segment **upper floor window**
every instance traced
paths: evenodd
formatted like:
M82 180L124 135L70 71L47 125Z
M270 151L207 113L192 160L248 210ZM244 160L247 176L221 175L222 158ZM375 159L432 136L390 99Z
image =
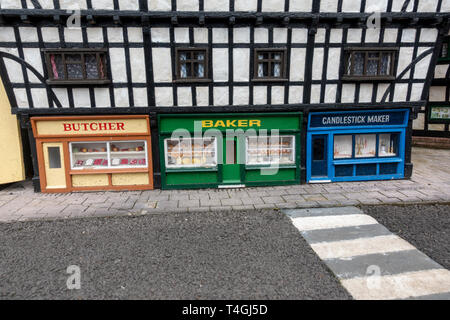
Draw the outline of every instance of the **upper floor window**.
M97 84L108 83L109 81L106 70L106 49L53 49L49 50L44 50L46 59L47 68L49 76L48 82L52 84Z
M207 49L203 48L177 48L176 53L176 60L177 64L176 69L176 76L177 80L195 81L198 80L208 80L208 60Z
M263 49L255 49L255 58L254 79L273 80L285 80L285 57L286 49Z
M450 60L450 37L446 37L443 41L439 56L439 61L446 61Z
M391 80L395 79L394 74L394 65L397 49L385 48L350 48L345 50L345 69L343 79L358 80Z

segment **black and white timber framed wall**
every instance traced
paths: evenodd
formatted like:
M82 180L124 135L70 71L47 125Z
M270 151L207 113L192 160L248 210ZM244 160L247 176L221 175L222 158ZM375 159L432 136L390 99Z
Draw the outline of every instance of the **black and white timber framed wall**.
M12 112L19 116L23 125L29 128L28 117L32 115L50 115L151 114L154 160L159 158L156 115L160 113L301 111L307 114L312 110L336 110L408 108L412 110L408 135L411 141L412 121L425 107L437 57L437 48L443 32L448 32L450 0L77 0L0 0L0 73L12 106ZM43 48L107 48L109 60L107 71L111 83L107 85L51 86L45 82L48 77ZM345 81L341 80L344 69L343 52L346 47L379 47L399 48L394 67L396 78L390 81ZM209 53L209 82L175 82L175 50L180 47L206 47ZM286 48L286 81L253 81L254 67L253 61L254 48ZM81 16L81 28L67 28L67 20L79 7ZM372 12L380 12L380 26L371 30L365 25ZM158 186L159 164L155 162L155 186ZM410 164L410 154L406 154L406 162ZM31 148L35 143L30 133ZM302 162L307 157L302 149ZM36 163L34 179L38 179Z

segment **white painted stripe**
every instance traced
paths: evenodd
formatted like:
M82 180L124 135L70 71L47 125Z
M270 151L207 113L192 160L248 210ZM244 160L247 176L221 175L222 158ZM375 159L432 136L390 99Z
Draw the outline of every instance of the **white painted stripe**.
M385 236L380 236L369 238L361 238L352 240L348 240L331 242L324 242L313 244L311 246L321 259L346 258L362 255L390 252L415 249L415 247L397 236L393 235L389 235Z
M340 280L343 285L355 299L368 300L397 299L401 299L448 292L450 291L450 271L443 269L435 269L431 270L405 273L396 275L361 277L345 280Z
M293 218L293 223L296 228L301 231L306 231L324 229L345 227L354 226L364 225L377 224L377 221L373 218L367 215L363 214L352 214L348 215L338 215L340 216L333 215L325 216L305 217Z

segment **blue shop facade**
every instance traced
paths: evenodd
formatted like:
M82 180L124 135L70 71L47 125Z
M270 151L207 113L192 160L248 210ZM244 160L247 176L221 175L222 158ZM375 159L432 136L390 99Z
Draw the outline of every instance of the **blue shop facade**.
M388 110L376 110L317 112L310 113L308 117L307 136L306 179L308 183L376 180L401 179L405 177L405 156L406 134L408 127L409 109L390 109Z

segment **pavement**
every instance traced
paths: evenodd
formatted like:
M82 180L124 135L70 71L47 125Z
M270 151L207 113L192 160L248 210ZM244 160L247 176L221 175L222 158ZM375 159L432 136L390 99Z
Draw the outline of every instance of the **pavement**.
M203 213L154 215L81 219L61 219L50 221L36 221L0 223L0 299L184 299L188 300L219 299L229 300L244 299L352 299L336 278L321 261L291 223L287 216L276 210L252 210ZM79 274L79 281L71 277Z
M326 207L390 204L450 203L450 150L413 148L412 159L415 168L411 180L400 180L311 184L233 189L169 190L126 191L120 192L78 192L63 194L47 194L34 192L30 181L19 182L0 190L0 222L8 222L32 220L86 217L140 215L156 213L170 213L229 211Z

